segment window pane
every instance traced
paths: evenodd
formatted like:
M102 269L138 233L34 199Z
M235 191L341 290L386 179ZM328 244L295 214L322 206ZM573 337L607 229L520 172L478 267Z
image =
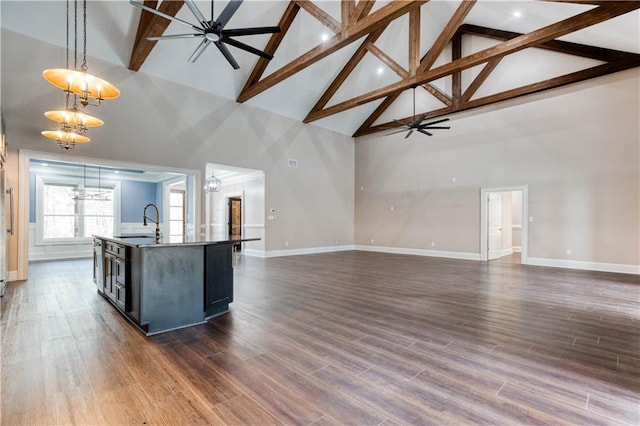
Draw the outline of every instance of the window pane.
M183 231L183 222L181 221L170 221L170 235L182 235Z
M84 237L91 237L92 235L113 236L113 216L85 216L84 221Z
M43 231L43 236L45 239L50 238L75 238L76 220L75 216L44 216Z
M183 202L184 198L183 196L184 192L171 192L170 195L170 205L173 206L183 206Z
M45 184L44 186L43 197L44 215L74 215L76 212L76 201L73 200L75 187L72 186Z
M104 189L99 192L102 194L102 198L107 198L107 200L102 199L100 200L84 200L84 215L91 215L112 216L114 211L113 190L104 190Z
M174 206L170 207L170 220L180 220L180 222L183 218L183 208L181 207L172 207Z

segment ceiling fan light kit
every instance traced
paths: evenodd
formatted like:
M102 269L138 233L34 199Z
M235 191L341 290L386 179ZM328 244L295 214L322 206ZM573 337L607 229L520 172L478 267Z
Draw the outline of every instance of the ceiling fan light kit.
M184 2L199 23L193 24L160 11L133 0L130 0L130 4L161 17L189 28L193 33L165 35L146 38L153 41L200 38L200 42L187 61L194 63L210 45L214 44L233 68L237 70L240 66L226 46L229 45L269 60L274 56L232 38L241 36L270 34L281 32L278 26L257 27L233 29L224 29L244 0L230 0L217 19L214 19L214 2L211 0L211 12L209 21L192 0L185 0Z
M89 127L98 127L104 125L103 121L84 112L78 108L78 102L84 107L89 105L98 106L103 100L116 98L121 94L116 86L101 78L89 74L86 62L86 6L87 0L83 0L83 37L82 41L83 49L81 69L77 69L78 50L77 45L78 36L77 25L78 0L74 0L74 69L70 68L69 59L69 29L70 25L69 12L69 0L66 1L66 68L58 68L46 69L42 74L44 79L54 86L65 91L65 110L47 111L44 116L61 125L60 131L43 131L42 135L57 141L59 146L67 150L75 147L77 143L85 143L91 141L85 135ZM91 100L96 100L92 105Z
M407 139L415 131L431 137L433 134L427 130L438 129L450 129L450 126L435 126L433 125L448 121L449 121L449 118L442 119L425 123L422 122L425 120L426 114L422 114L420 117L416 118L416 109L415 92L417 85L412 85L413 97L413 118L411 122L407 124L399 120L393 120L399 125L395 127L403 127L402 129L386 134L391 135L408 131L404 138Z

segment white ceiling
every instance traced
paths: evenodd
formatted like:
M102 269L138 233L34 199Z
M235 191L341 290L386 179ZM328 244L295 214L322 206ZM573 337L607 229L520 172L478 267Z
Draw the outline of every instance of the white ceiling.
M235 100L258 57L229 46L232 53L242 68L235 72L215 48L208 49L194 65L186 61L198 44L198 40L170 40L158 42L139 72L163 78L213 94ZM108 80L109 76L91 68L91 56L124 67L128 66L141 10L124 1L88 1L88 64L91 71ZM247 104L299 120L303 119L360 43L356 42L252 99ZM484 0L475 5L465 22L515 32L529 32L586 10L593 6L535 1L494 1ZM65 47L65 1L2 1L0 5L2 27L59 46ZM640 53L640 11L636 11L566 36L563 40L626 51ZM265 76L322 42L320 37L329 30L302 9L267 69ZM369 53L328 105L330 105L391 83L400 78ZM253 0L244 2L226 28L277 25L288 1ZM421 53L425 54L460 2L433 0L421 8L422 28ZM403 66L407 65L407 15L393 22L375 44ZM318 121L313 124L351 135L378 105L380 100ZM382 118L408 116L411 112L410 93L406 92ZM335 18L340 19L340 1L317 1L320 7ZM241 41L263 50L269 35L243 37ZM176 16L187 21L196 22L185 5ZM172 22L165 34L183 33L184 28ZM433 84L450 93L450 80L444 79ZM209 14L210 1L196 1L205 16ZM227 1L215 1L216 15L225 7ZM545 78L550 71L538 62L538 67L547 70L530 78ZM427 106L433 99L423 95L422 105ZM557 57L548 56L549 64L557 64ZM501 79L507 79L515 73L503 72ZM374 10L384 5L388 1L377 1ZM518 19L512 15L517 10L523 15ZM63 57L60 64L50 64L54 67L65 65ZM447 61L443 55L437 63ZM468 49L477 49L471 42ZM524 55L527 64L533 61ZM382 66L383 74L376 72ZM510 64L515 66L515 56ZM570 65L569 70L579 65Z

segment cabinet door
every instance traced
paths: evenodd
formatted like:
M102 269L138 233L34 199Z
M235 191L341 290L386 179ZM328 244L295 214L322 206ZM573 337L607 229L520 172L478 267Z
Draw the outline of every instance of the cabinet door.
M204 297L205 303L204 309L207 317L213 315L226 311L229 303L233 301L233 277L232 254L232 245L223 244L221 245L210 245L205 247L205 293Z

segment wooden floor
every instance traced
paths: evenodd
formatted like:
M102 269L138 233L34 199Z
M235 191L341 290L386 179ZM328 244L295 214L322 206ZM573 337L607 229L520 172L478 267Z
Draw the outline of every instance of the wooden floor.
M347 252L268 259L242 257L236 270L235 300L230 313L205 324L146 339L94 291L90 260L31 264L29 281L11 284L2 302L2 424L292 424L296 425L353 424L361 425L434 424L640 424L640 284L637 276L525 267L505 259L487 263L361 252Z

